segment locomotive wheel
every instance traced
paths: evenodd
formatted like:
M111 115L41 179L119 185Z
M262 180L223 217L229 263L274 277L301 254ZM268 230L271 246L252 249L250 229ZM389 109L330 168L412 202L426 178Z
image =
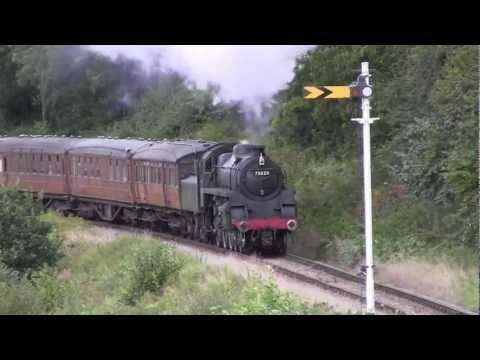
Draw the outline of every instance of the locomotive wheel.
M231 233L232 250L232 251L236 252L237 251L237 247L236 236L234 232Z
M194 226L193 221L192 219L188 219L186 220L185 231L185 237L191 239L195 238L194 237Z
M224 232L222 230L221 235L221 246L219 247L224 248L228 247L227 246L226 241L226 236Z
M224 232L225 236L224 234L225 242L225 248L229 250L231 249L231 245L229 233L228 232Z
M232 239L229 233L227 231L225 234L227 239L226 240L227 244L226 244L227 246L225 247L229 250L232 250Z
M235 251L237 252L241 252L242 248L241 247L241 235L238 234L238 232L233 233L235 234L235 244L236 246Z

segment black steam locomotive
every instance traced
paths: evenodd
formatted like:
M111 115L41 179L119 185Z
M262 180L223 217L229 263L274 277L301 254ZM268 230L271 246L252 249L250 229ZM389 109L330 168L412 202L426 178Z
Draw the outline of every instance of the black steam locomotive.
M151 140L100 138L90 139L44 136L21 136L17 137L0 137L0 186L15 186L21 190L40 194L46 207L65 213L73 213L87 218L123 222L157 228L233 250L248 253L254 251L284 254L288 238L297 227L297 217L296 204L293 192L285 188L285 175L279 166L268 157L262 145L217 143L196 140L155 141Z
M223 153L217 157L216 172L214 183L218 191L214 200L213 213L217 246L229 246L230 237L241 238L233 243L239 243L241 250L255 248L259 250L270 247L273 252L279 254L284 254L286 250L287 238L297 227L297 217L295 200L293 192L285 188L285 179L281 168L266 155L263 146L244 144L238 144L233 147L233 152Z

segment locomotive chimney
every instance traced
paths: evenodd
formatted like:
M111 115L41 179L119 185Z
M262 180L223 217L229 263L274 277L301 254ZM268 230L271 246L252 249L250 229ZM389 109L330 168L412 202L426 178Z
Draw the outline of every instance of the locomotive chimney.
M260 154L265 154L265 146L261 145L245 144L238 144L233 147L233 155L237 158L242 158L256 156L260 156Z

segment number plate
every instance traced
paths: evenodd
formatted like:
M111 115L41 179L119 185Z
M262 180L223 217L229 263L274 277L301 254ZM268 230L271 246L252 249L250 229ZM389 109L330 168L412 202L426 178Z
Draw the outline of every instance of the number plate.
M254 176L268 176L270 175L270 171L266 170L255 170L254 174L256 175Z

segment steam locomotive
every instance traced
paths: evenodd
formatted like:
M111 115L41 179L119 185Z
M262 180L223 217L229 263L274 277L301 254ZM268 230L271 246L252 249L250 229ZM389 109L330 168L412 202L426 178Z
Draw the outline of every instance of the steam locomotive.
M43 136L20 136L16 137L0 137L0 186L15 186L21 191L32 192L41 198L46 208L66 214L74 214L90 219L125 223L166 231L243 253L268 252L279 255L285 254L288 239L297 227L297 212L294 193L285 187L285 175L281 168L268 157L263 146L247 144L219 143L196 140L157 141L140 139L82 138Z

